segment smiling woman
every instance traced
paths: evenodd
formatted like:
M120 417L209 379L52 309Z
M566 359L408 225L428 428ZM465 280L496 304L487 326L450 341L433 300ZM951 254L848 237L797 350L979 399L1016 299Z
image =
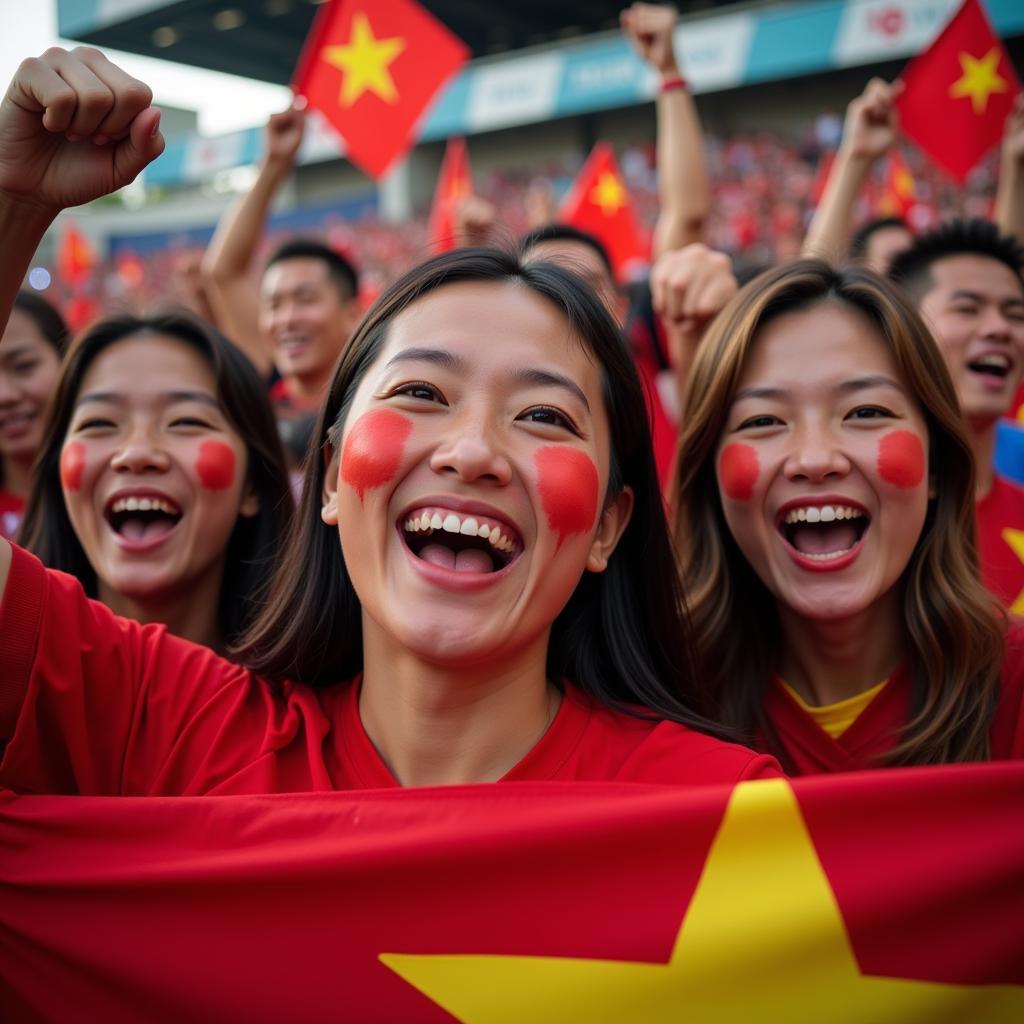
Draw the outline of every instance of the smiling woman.
M259 615L228 662L166 633L120 619L17 549L0 617L6 671L16 683L16 707L0 708L0 721L16 722L0 781L14 790L164 794L364 788L509 780L578 779L694 784L772 775L774 762L733 744L702 713L639 385L627 348L601 302L576 277L556 267L485 249L439 256L396 283L370 311L339 362L318 428L323 458L311 460L298 516ZM129 593L137 600L186 576L200 594L222 503L246 513L245 452L217 405L213 376L196 351L165 323L139 331L114 331L70 356L46 450L54 478L60 459L66 508L100 594L112 604ZM17 643L26 615L38 644ZM134 361L144 347L147 373Z
M247 360L216 332L188 316L174 314L142 319L124 316L98 322L76 339L55 385L55 398L39 454L38 482L26 510L23 540L47 565L77 576L86 591L119 613L142 622L163 623L175 634L223 651L250 622L258 593L267 579L276 542L290 520L291 502L284 461L263 384Z
M810 259L784 266L752 281L724 311L703 342L694 367L678 472L676 537L682 556L699 654L698 671L715 687L719 717L794 773L860 769L884 764L929 763L1024 756L1022 642L1016 634L1005 644L1003 619L979 583L974 543L972 458L952 385L937 348L921 320L887 284L868 271L835 269Z

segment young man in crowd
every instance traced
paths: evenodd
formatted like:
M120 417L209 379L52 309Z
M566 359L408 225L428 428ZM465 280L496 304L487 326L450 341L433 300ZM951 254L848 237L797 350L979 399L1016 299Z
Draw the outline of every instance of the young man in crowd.
M969 430L977 471L977 519L980 562L984 582L1014 613L1024 613L1024 490L994 472L994 452L998 420L1009 412L1024 374L1024 251L1012 237L1002 234L993 223L979 219L953 221L918 238L910 248L895 258L889 270L929 325L948 365Z

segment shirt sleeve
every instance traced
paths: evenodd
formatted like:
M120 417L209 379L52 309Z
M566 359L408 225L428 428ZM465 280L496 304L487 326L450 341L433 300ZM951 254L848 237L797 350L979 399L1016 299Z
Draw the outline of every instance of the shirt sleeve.
M77 579L45 568L35 557L13 545L13 560L0 615L0 744L6 744L0 768L0 785L21 793L101 795L172 793L183 795L206 791L257 755L274 708L268 686L208 649L169 635L165 628L120 618L99 602L87 599Z

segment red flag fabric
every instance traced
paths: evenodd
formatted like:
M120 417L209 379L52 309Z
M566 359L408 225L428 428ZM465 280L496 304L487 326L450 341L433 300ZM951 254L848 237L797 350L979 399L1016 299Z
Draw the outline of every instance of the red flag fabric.
M458 137L449 139L440 171L429 222L429 232L432 250L437 253L444 252L456 247L455 209L458 202L472 194L473 186L465 139Z
M0 1017L6 1021L92 1019L107 1022L192 1020L414 1022L637 1022L685 1019L722 1022L785 1021L790 1024L958 1020L981 1024L1024 1019L1024 764L996 763L751 782L730 788L527 783L412 790L200 798L0 797Z
M74 221L66 220L63 225L57 245L56 263L58 276L62 282L77 289L88 279L96 262L96 257L90 241L80 230Z
M827 150L821 154L810 189L810 205L815 208L821 203L831 172L835 159L835 151Z
M906 87L896 101L902 130L955 179L962 184L971 170L1001 139L1005 121L1013 106L1020 84L1014 69L979 0L966 0L929 48L909 63L901 76Z
M898 217L906 219L916 200L916 190L913 177L902 155L895 149L888 154L886 172L881 195L876 206L876 215L880 217Z
M635 217L632 201L619 170L612 146L606 142L599 142L594 148L562 204L559 215L561 221L597 236L608 250L616 274L621 280L629 275L630 265L646 262L649 251Z
M374 178L380 178L414 143L417 124L438 90L469 59L468 47L414 0L334 0L319 12L297 68L292 88L325 116L346 141L348 157Z

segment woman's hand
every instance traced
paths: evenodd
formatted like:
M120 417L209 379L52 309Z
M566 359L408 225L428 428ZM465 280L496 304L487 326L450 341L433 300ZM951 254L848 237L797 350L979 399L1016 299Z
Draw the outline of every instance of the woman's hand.
M29 58L21 63L0 105L0 198L19 205L33 206L52 215L66 207L79 205L113 192L132 182L142 169L162 152L165 142L159 130L160 111L152 107L152 93L146 85L125 73L94 48L79 47L69 52L55 46L38 58Z

